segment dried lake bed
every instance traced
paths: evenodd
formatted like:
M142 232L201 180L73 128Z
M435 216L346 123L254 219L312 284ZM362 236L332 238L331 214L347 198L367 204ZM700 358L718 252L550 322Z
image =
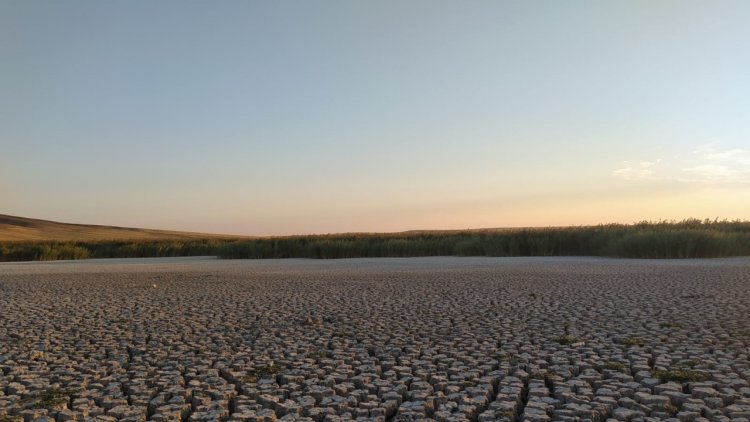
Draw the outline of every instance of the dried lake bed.
M587 258L438 258L315 260L220 260L208 258L142 259L0 264L0 421L264 421L281 420L338 421L348 420L523 421L750 421L750 258L658 261Z

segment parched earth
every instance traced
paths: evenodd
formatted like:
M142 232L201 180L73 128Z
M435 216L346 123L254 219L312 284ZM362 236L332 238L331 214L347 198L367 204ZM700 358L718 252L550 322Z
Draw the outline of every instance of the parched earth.
M327 421L606 421L750 421L750 259L656 261L579 258L457 258L231 261L204 259L116 260L0 265L0 421L261 421L284 420Z

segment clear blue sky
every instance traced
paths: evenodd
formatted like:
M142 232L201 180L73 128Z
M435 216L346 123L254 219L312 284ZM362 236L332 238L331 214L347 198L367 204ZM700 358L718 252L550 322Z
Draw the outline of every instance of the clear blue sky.
M77 222L244 234L271 234L576 224L686 217L750 219L750 1L509 2L375 1L204 2L176 1L7 1L0 2L0 213Z

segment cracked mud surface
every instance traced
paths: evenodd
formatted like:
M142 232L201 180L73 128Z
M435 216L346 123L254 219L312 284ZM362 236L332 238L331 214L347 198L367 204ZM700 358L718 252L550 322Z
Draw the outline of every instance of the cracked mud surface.
M655 261L584 258L417 258L399 259L224 261L209 259L114 260L0 265L0 421L142 421L277 420L596 421L615 420L750 421L750 259Z

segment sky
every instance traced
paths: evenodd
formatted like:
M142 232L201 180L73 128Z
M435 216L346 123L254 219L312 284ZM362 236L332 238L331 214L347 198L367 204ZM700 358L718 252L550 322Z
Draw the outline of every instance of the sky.
M51 1L0 1L0 213L69 222L253 235L575 225L685 218L750 219L750 2L742 1L430 1Z

